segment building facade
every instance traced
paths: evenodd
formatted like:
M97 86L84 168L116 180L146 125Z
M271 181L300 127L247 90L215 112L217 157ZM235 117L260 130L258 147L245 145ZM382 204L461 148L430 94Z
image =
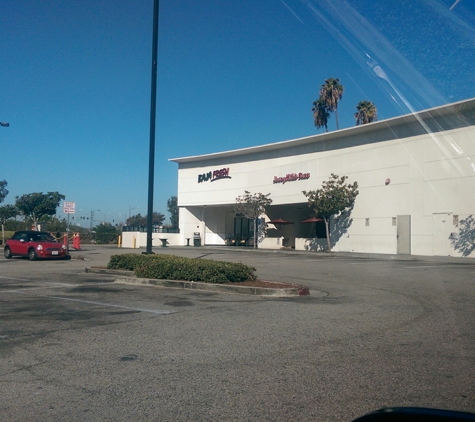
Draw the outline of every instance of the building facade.
M316 190L333 174L348 176L348 182L358 181L359 193L352 211L331 220L330 237L333 250L372 253L454 256L475 256L473 249L475 226L472 217L475 213L475 98L457 103L391 119L328 133L255 147L198 156L170 159L178 164L178 203L180 211L178 244L186 245L198 237L202 245L252 245L253 223L234 211L236 198L245 192L269 194L273 202L260 221L258 247L271 249L292 248L299 250L326 250L326 240L320 224L303 222L313 216L302 191ZM268 224L277 219L285 220L284 224Z

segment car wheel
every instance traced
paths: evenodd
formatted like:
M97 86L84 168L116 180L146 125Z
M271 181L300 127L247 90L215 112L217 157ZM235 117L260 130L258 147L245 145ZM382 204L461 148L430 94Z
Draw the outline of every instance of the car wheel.
M37 259L37 255L35 250L33 248L28 251L28 258L32 261Z
M9 259L12 258L12 254L10 249L7 245L4 250L4 254L5 258Z

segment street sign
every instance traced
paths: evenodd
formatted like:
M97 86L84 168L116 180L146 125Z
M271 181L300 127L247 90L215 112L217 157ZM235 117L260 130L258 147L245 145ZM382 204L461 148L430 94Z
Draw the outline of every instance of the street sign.
M76 206L75 202L68 202L64 201L63 204L63 212L67 214L74 214L75 212L75 206Z

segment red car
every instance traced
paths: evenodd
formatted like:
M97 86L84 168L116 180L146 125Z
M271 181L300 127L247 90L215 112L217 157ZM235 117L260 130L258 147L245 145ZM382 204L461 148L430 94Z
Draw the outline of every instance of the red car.
M51 234L47 232L31 231L18 231L7 241L4 250L4 255L8 260L14 256L26 256L31 260L35 260L39 258L60 258L65 259L69 258L65 245L55 240Z

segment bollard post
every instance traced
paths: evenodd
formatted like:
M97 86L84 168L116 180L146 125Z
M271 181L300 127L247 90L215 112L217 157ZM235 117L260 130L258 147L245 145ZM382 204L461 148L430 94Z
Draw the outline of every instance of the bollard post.
M81 249L80 248L80 233L76 232L73 236L73 248L75 248L77 250Z

